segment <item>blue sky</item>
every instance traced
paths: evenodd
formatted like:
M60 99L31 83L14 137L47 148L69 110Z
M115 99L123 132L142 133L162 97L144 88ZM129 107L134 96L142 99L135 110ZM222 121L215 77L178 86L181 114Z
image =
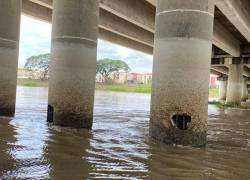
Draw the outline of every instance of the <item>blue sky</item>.
M31 18L32 17L22 16L21 19L21 29L20 40L19 61L19 65L18 63L19 68L23 67L27 58L33 55L36 55L44 53L49 53L50 51L51 28L51 24ZM152 72L152 57L153 56L136 51L102 40L98 40L98 48L97 59L107 58L124 60L130 67L133 72Z

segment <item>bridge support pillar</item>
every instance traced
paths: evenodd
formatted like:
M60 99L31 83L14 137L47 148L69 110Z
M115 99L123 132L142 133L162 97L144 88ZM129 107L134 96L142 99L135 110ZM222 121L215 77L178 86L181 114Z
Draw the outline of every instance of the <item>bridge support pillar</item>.
M53 2L52 39L50 71L49 87L48 116L47 120L56 125L90 129L92 126L95 83L96 65L97 43L98 28L99 6L98 1L94 0L54 0Z
M157 7L155 40L154 49L153 78L151 102L150 135L154 138L168 144L177 144L199 146L203 146L206 144L208 97L209 78L212 46L212 38L214 14L214 6L213 1L207 0L192 0L187 2L182 0L158 0Z
M242 85L242 92L241 101L246 102L248 98L248 93L247 82L247 78L243 78Z
M21 0L1 0L0 3L0 116L14 116L15 112L16 91L17 77L17 66L18 62L19 44L20 25L21 5Z
M243 66L239 60L237 63L237 60L231 59L229 65L228 81L227 92L226 104L231 105L239 105L241 104L242 90L242 86L243 78L242 74L243 70Z
M227 88L227 79L229 79L225 76L221 76L216 79L219 81L219 100L225 101L226 100Z

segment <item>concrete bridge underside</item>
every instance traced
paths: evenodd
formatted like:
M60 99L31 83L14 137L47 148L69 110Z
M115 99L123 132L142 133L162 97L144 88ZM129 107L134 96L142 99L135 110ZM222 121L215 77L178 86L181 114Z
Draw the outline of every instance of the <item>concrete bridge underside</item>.
M156 9L155 7L156 1L150 0L135 1L131 0L126 1L120 0L100 0L100 7L99 32L98 37L105 40L133 49L149 54L153 54L154 35L155 29L155 17ZM233 15L238 17L238 13L236 10L235 14L230 14L226 8L230 9L230 5L224 4L221 1L217 0L216 3L213 36L213 57L222 57L226 58L231 57L239 57L243 55L248 56L250 52L249 42L250 38L247 33L243 34L245 30L246 23L243 21L242 24L238 24L237 18L234 23L229 21ZM27 15L49 22L52 20L52 0L25 0L23 4L22 12ZM211 73L218 74L225 74L225 71L212 64ZM247 10L249 5L244 10L246 13L241 16L244 20L248 15ZM240 10L240 6L244 7L241 2L235 7ZM245 70L250 75L250 70L247 64ZM222 10L227 11L226 15L222 14ZM228 71L228 66L223 65L226 70ZM231 2L233 6L235 3ZM145 8L141 8L142 5ZM248 2L243 3L248 4Z
M0 69L0 81L7 86L0 88L0 115L14 115L16 71L18 46L20 21L20 13L45 21L52 23L52 50L51 78L49 86L49 98L48 119L58 125L91 128L92 120L95 65L97 38L102 39L149 54L154 54L153 87L151 110L150 132L151 136L167 143L190 144L199 146L205 144L206 138L206 130L208 87L208 74L212 73L220 76L220 98L230 104L238 104L247 99L246 95L250 74L250 0L193 0L186 2L179 0L124 0L95 0L43 0L22 0L22 6L19 0L2 0L0 5L0 59L6 59ZM73 62L69 65L69 55L73 56ZM8 64L7 59L12 59L12 64ZM81 63L82 57L86 59ZM13 12L11 17L8 12ZM11 36L5 33L10 32ZM7 89L12 89L8 93Z

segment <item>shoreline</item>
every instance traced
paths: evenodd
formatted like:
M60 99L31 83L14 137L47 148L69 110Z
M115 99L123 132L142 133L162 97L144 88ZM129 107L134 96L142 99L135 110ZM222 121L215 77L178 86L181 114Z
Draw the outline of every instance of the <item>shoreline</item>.
M150 94L151 92L151 85L139 84L106 84L96 83L95 90L96 91L116 92L131 93L139 93ZM219 96L219 89L217 88L210 88L209 91L209 98L215 100L209 101L208 100L208 104L218 106L216 107L223 108L233 108L246 109L250 109L250 102L249 104L233 105L227 105L224 103L217 100L216 100ZM31 87L48 87L48 80L29 79L19 78L17 80L17 84L18 86Z
M120 92L126 92L139 93L143 93L150 94L151 92L151 84L108 84L96 83L95 88L95 90L107 91ZM48 80L29 79L19 78L17 80L17 85L21 86L32 87L48 87ZM219 94L219 90L216 88L210 88L209 91L209 98L218 98Z

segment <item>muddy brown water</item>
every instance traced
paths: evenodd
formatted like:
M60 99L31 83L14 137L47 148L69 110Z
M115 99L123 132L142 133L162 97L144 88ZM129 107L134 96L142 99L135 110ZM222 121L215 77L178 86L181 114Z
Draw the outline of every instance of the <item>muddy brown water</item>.
M0 179L106 179L186 179L222 179L243 180L250 179L250 111L246 110L232 109L220 109L214 106L209 106L208 133L208 142L206 148L197 148L165 145L151 140L148 136L150 95L146 94L101 92L96 92L95 99L94 123L92 131L54 127L46 123L47 93L47 88L38 88L18 87L16 116L12 119L6 118L0 118Z

